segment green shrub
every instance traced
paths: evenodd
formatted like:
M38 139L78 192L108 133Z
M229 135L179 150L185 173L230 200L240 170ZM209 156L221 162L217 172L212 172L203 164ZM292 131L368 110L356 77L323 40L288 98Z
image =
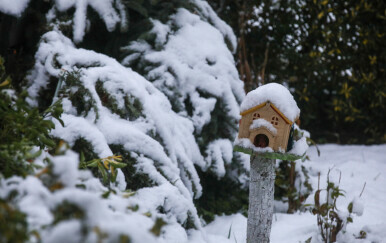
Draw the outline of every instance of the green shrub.
M13 175L25 176L29 173L35 165L32 163L35 158L39 156L43 148L51 148L55 147L55 143L48 133L54 128L54 124L49 117L54 117L60 121L60 117L62 110L60 101L56 102L43 112L39 112L38 108L33 108L26 102L27 92L25 91L18 93L12 88L10 77L6 75L3 59L0 56L0 174L7 178Z

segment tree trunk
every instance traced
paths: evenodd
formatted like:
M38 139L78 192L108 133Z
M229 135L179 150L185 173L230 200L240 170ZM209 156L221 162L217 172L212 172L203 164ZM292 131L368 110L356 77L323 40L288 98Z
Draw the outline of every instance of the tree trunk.
M249 195L248 226L247 224L247 243L270 243L270 235L272 222L274 193L275 169L275 159L262 158L255 156L251 156Z

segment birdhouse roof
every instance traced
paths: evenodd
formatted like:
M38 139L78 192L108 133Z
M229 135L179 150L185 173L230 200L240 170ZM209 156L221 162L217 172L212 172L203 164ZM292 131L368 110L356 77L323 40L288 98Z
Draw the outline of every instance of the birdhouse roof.
M270 84L263 85L248 93L242 103L240 107L242 116L254 111L264 106L267 102L271 102L271 107L290 124L296 121L300 114L300 110L297 105L293 97L287 88L280 84L274 83L268 83Z

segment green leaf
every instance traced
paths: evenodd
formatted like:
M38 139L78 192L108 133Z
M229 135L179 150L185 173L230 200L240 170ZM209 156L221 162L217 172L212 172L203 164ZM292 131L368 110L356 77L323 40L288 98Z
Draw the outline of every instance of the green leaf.
M34 159L42 154L42 150L38 150L37 152L30 154L32 153L26 153L25 155L25 159L27 160Z
M63 127L65 126L63 120L58 117L55 117Z
M108 175L103 165L101 164L103 163L98 162L100 163L97 163L98 168L101 174L102 174L103 182L106 183L108 182Z
M76 184L75 187L77 188L84 189L85 191L86 187L84 184Z
M111 176L111 182L116 182L117 174L117 170L113 167L111 167L110 172L111 170L111 174L112 178Z
M106 197L107 199L110 194L110 191L107 191L102 194L102 198L106 199Z
M89 167L97 167L100 161L99 159L95 159L93 160L92 160L88 162L86 162L86 166Z
M80 162L85 162L85 157L83 152L80 152Z
M168 225L167 224L162 218L157 218L155 223L151 230L149 231L152 233L156 236L159 236L161 234L161 230L164 225Z
M132 211L135 212L139 210L139 206L137 204L134 206L128 206L127 208Z
M3 87L4 87L10 84L11 82L9 78L8 78L0 84L0 88Z
M56 144L55 143L52 139L47 138L44 134L39 134L38 137L41 142L45 145L51 147L55 147Z
M127 164L118 162L113 160L110 160L110 165L115 168L123 168L127 166Z
M348 206L348 212L351 213L352 213L353 207L353 202L350 202Z

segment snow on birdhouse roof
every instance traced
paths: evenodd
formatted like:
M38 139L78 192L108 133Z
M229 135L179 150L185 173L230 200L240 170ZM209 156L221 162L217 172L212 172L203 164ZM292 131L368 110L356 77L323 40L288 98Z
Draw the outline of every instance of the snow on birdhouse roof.
M247 94L240 107L241 113L260 105L266 102L270 102L276 106L282 114L292 122L296 121L300 114L300 110L297 105L293 97L287 88L280 84L276 83L270 83L261 86L251 91Z

